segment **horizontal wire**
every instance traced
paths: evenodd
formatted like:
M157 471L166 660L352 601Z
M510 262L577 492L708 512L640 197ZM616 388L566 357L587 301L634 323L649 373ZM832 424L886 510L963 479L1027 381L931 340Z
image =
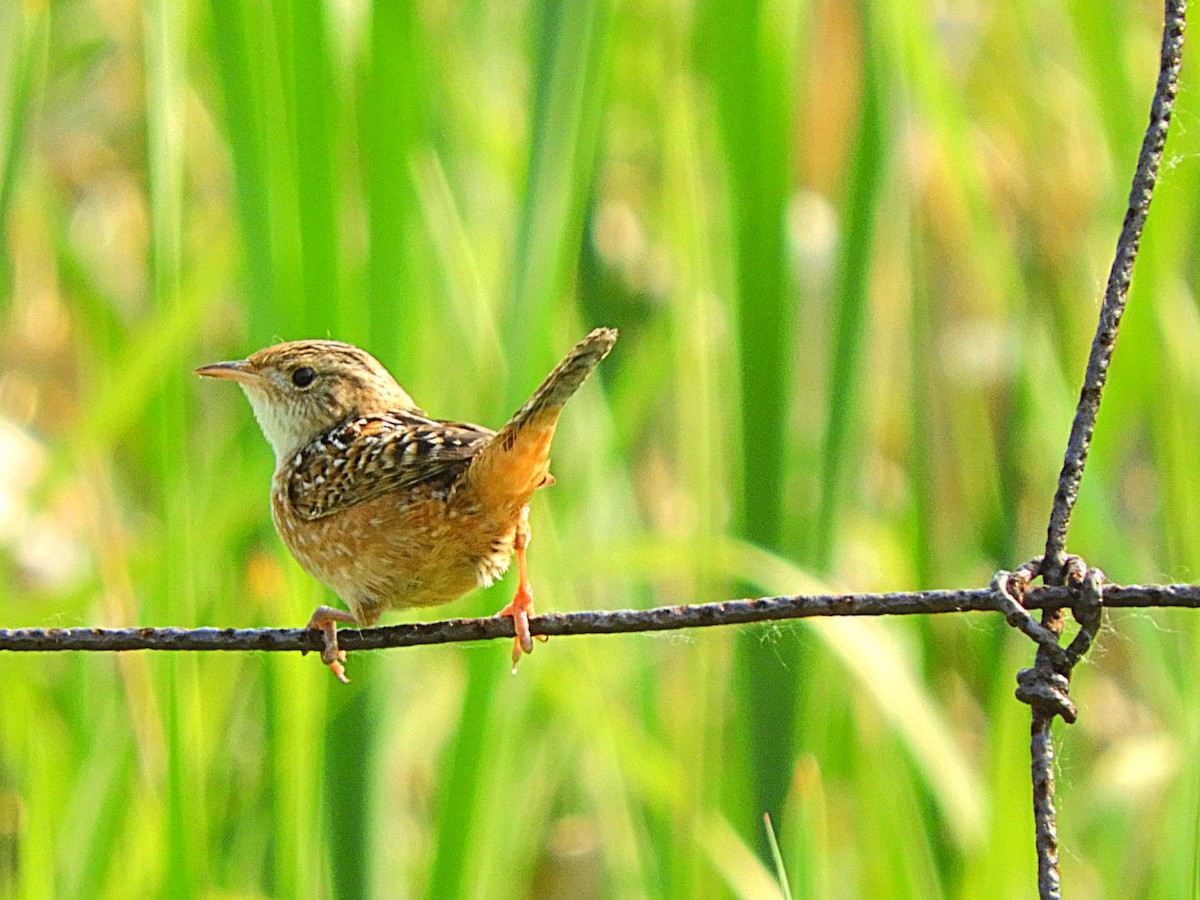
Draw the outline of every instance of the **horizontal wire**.
M881 593L860 593L771 597L638 610L588 611L543 615L529 619L533 635L557 636L634 633L723 626L814 617L916 615L976 611L1001 611L1001 602L991 589ZM322 634L309 628L135 628L117 629L84 627L63 629L18 628L0 630L0 651L115 651L138 650L209 651L320 651ZM339 645L346 650L380 649L513 638L513 625L510 617L467 618L362 629L347 628L339 632ZM1105 585L1102 604L1107 608L1200 607L1200 585L1172 584L1164 585ZM1023 600L1027 610L1071 606L1072 598L1064 587L1030 587Z

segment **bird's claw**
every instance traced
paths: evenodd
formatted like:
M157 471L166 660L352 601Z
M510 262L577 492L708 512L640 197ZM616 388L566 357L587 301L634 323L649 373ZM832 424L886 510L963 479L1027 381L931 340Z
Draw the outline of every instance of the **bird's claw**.
M336 626L337 621L354 622L354 616L350 613L322 605L315 610L306 627L322 632L323 646L321 653L321 659L342 684L349 684L350 680L345 673L346 652L339 647Z
M339 647L338 642L335 622L330 621L321 626L324 639L324 646L321 652L321 660L331 671L342 684L349 684L350 680L345 673L346 652Z
M344 651L339 653L337 658L327 664L333 674L342 684L350 684L350 679L346 676L343 662L345 658Z
M512 617L515 634L512 653L512 673L516 673L517 666L523 654L530 654L533 650L533 642L535 638L541 642L547 641L548 637L544 635L532 635L530 631L529 620L534 611L532 593L528 586L524 584L519 587L512 601L497 613L497 617Z

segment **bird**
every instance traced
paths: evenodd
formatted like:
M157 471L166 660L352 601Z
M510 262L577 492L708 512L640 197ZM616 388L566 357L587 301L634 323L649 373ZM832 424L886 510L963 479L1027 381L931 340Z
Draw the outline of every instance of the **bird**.
M499 580L516 557L519 583L513 599L496 614L514 619L513 673L522 654L533 650L528 619L535 611L525 557L530 538L529 505L534 492L555 482L549 470L551 441L564 405L613 347L618 331L598 327L575 345L499 432L480 425L433 418L421 409L374 356L354 345L330 340L299 340L270 345L241 360L213 363L194 370L200 376L233 381L241 387L276 458L270 493L272 518L283 543L304 570L335 593L349 609L318 605L306 626L323 632L322 661L345 683L345 653L338 647L337 622L370 628L386 610L440 605Z

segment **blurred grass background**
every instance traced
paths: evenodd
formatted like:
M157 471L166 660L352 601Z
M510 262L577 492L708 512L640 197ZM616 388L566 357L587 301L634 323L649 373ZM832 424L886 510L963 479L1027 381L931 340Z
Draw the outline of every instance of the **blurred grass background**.
M0 626L298 625L326 595L293 564L271 530L267 499L272 457L238 391L194 380L190 369L286 338L332 336L368 346L433 413L498 426L574 341L596 324L620 327L618 348L566 411L556 448L557 487L535 499L531 570L542 610L641 607L763 593L975 586L1037 553L1156 72L1161 8L1152 2L840 3L795 0L505 2L5 1L0 17ZM276 655L0 655L0 896L759 897L779 895L761 815L771 813L793 897L1026 897L1035 889L1025 709L1011 692L1033 648L996 615L824 622L681 634L552 640L509 677L506 644L354 654L347 690L311 658ZM1190 61L1069 546L1118 581L1197 580L1200 551L1200 318L1196 304L1199 126ZM1117 613L1075 679L1081 722L1059 732L1063 882L1075 897L1194 897L1200 868L1200 619L1192 612ZM512 582L446 607L449 616L490 614L509 598Z

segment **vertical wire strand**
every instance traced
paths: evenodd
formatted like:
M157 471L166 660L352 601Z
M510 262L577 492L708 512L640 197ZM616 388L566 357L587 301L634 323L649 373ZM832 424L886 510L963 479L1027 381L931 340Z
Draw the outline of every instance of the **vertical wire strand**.
M1187 4L1186 0L1165 0L1165 14L1158 80L1150 111L1150 121L1144 136L1133 179L1127 209L1109 276L1055 495L1048 525L1043 576L1047 584L1061 584L1067 531L1094 431L1102 394L1120 323L1125 308L1133 267L1157 178L1178 87Z

